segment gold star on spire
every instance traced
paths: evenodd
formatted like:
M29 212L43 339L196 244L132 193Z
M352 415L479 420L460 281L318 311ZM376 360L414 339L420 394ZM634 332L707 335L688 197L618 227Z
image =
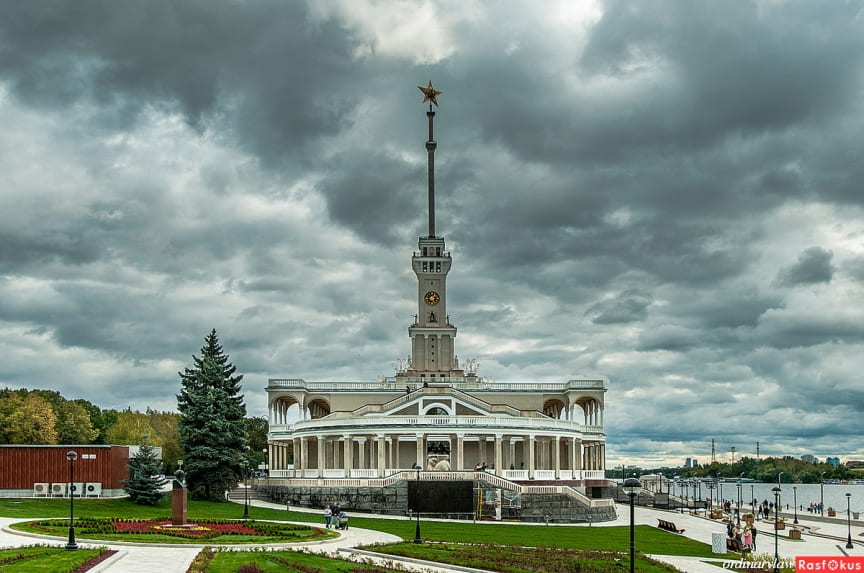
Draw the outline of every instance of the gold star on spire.
M428 102L434 103L437 108L438 105L437 96L442 94L443 92L435 90L432 85L432 82L430 81L427 87L417 86L424 95L423 103Z

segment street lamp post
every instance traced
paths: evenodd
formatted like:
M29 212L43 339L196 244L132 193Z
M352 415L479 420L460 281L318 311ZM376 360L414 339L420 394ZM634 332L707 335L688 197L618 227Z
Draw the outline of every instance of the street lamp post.
M243 468L244 482L244 511L242 519L247 520L249 519L249 505L248 488L248 484L249 464L248 460L243 460L241 467Z
M755 509L756 501L754 493L754 485L750 484L751 490L751 511L755 516Z
M825 471L820 473L820 516L824 516L824 477Z
M269 479L269 463L268 450L269 449L265 448L262 450L264 457L264 477Z
M797 512L797 486L793 486L793 490L794 518L793 522L794 524L798 524L799 522Z
M775 513L774 536L775 551L774 556L774 573L778 573L779 571L778 535L779 504L781 489L778 485L771 489L775 498L775 507L774 505Z
M743 471L739 476L739 479L737 483L738 500L737 509L737 525L740 526L741 521L740 519L741 509L742 481L744 473Z
M414 543L418 544L423 543L423 539L421 538L419 502L420 500L420 489L421 485L420 474L421 468L419 464L415 464L417 473L417 483L415 500L416 525Z
M846 493L847 505L847 531L848 533L846 547L848 550L853 548L851 533L851 514L850 507L851 493Z
M708 482L707 486L709 490L709 514L713 509L713 500L714 502L713 495L714 483L712 478L712 480Z
M69 461L70 475L69 486L70 508L70 519L68 535L68 541L65 547L66 550L78 550L79 548L75 538L74 523L74 463L77 459L78 455L76 451L68 451L65 458Z
M635 547L634 524L634 498L641 489L642 485L638 479L634 478L629 478L624 481L623 486L625 491L629 497L630 501L630 541L629 545L630 563L629 573L634 573Z

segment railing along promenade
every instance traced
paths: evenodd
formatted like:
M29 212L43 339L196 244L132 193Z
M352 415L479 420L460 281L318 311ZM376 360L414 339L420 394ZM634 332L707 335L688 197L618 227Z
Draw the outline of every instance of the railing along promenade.
M614 506L614 499L592 499L570 486L551 484L534 485L518 483L488 472L478 471L447 472L407 470L401 470L383 478L361 477L325 478L282 478L277 474L291 472L295 470L271 470L270 477L265 480L268 485L288 485L300 487L312 487L325 485L329 487L385 487L394 485L401 481L450 481L461 480L482 481L494 487L523 494L562 494L592 508ZM587 475L597 474L596 479L605 479L605 472L601 470L595 471L582 471L583 479L593 479Z

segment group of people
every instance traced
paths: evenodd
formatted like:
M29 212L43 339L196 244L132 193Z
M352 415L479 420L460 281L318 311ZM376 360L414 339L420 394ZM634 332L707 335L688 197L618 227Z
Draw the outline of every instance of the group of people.
M326 505L324 512L326 528L344 529L348 529L348 517L342 508L337 504Z
M727 524L727 538L736 540L739 544L752 551L756 549L756 541L757 531L754 525L748 521L744 524L743 529L740 524L736 524L735 520L730 520Z

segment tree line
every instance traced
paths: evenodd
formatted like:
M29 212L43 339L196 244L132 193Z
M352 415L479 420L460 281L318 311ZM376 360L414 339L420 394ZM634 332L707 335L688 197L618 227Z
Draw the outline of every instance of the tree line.
M85 399L67 399L57 391L38 389L7 389L0 390L0 444L40 445L64 444L75 445L139 445L145 435L147 444L161 447L163 470L167 473L173 473L184 456L180 433L181 413L148 409L143 412L129 408L124 410L104 409ZM244 457L253 469L264 463L266 455L268 424L265 417L245 417L245 407L238 422L239 436L236 446L245 451Z
M822 480L844 480L861 478L861 474L842 465L836 466L826 463L811 463L791 456L755 458L745 456L733 464L716 462L691 468L671 468L667 467L648 469L629 466L623 469L625 475L661 474L670 479L679 476L683 478L740 478L752 479L762 482L773 482L790 483L818 483ZM620 478L622 474L622 467L608 468L605 475L610 478Z

